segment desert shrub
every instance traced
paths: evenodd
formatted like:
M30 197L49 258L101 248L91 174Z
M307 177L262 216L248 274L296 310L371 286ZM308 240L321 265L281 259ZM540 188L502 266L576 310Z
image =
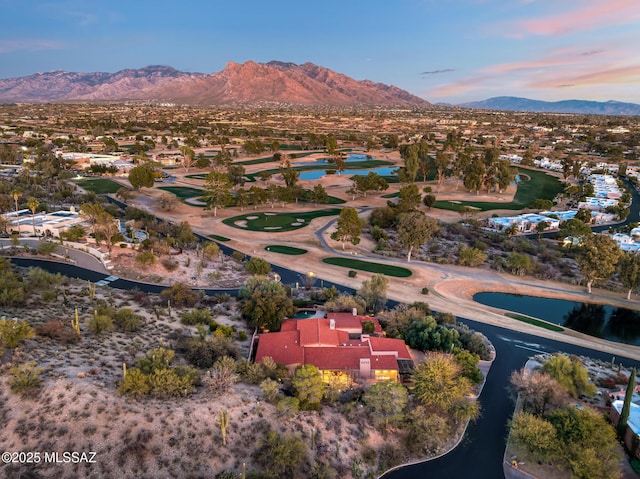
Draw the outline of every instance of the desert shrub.
M243 330L241 330L236 333L236 338L237 340L242 342L247 340L248 338L247 333Z
M65 282L65 278L58 273L51 273L44 270L41 268L38 267L34 268L30 268L28 273L27 282L29 286L29 289L34 290L49 289L53 286L60 285Z
M165 301L170 301L172 306L185 307L193 307L198 303L201 297L201 292L192 289L182 283L176 282L170 288L163 290L160 295Z
M427 287L423 287L421 290L421 294L425 295L429 294L429 288Z
M246 269L250 274L259 275L267 275L271 271L271 267L269 263L263 259L256 257L252 257L246 264Z
M286 418L291 418L295 416L299 412L300 406L300 402L297 398L293 397L285 397L278 401L276 405L276 410L279 416Z
M190 311L189 311L182 314L180 320L182 324L189 325L194 326L192 325L200 324L209 325L213 320L211 312L209 309L195 309Z
M48 255L49 255L55 252L57 248L58 244L54 242L45 240L43 241L39 241L37 247L37 252L41 254Z
M56 340L66 344L74 343L80 340L80 337L72 327L66 325L59 320L50 319L45 324L37 326L35 330L38 335Z
M178 268L179 264L177 261L172 258L168 257L170 258L162 258L161 263L166 270L170 272L174 271Z
M278 382L271 379L267 378L260 383L260 388L264 397L267 402L271 403L275 403L278 399L280 395L279 384Z
M358 314L363 314L365 310L365 306L364 302L361 298L350 295L344 294L340 294L332 300L325 303L325 307L327 311L344 312L351 312L353 308L357 309Z
M19 344L28 339L31 339L35 337L35 332L27 322L23 320L0 319L0 345L11 349L16 348Z
M229 356L237 359L240 355L239 349L230 339L226 338L214 337L203 340L193 337L179 339L176 346L176 350L183 355L188 362L196 367L206 369L211 368L217 359L224 356Z
M231 390L232 386L238 382L240 378L235 369L235 360L228 356L223 356L216 361L208 374L209 389L216 394L222 394Z
M114 322L118 328L128 332L133 332L137 331L141 328L142 324L141 316L135 313L131 308L127 308L123 307L116 312L114 316Z
M31 362L18 365L9 370L10 377L7 381L12 392L25 396L35 394L40 387L43 379L40 377L41 369L36 366L35 362Z
M95 314L88 320L88 327L90 331L96 334L100 334L104 332L113 331L114 327L113 321L110 316L101 314Z
M156 256L150 251L142 251L144 252L141 252L136 256L135 260L139 265L144 266L149 266L155 264L156 260Z
M119 386L119 392L136 397L150 396L162 399L176 397L185 396L193 392L200 378L198 372L192 367L171 367L170 365L175 355L174 351L166 348L161 347L147 352L146 356L137 361L137 367L127 372L122 382Z
M269 430L257 443L257 447L254 453L254 458L257 464L262 467L265 471L275 477L289 478L305 476L300 472L309 460L305 443L299 436L292 434L281 434L273 430Z
M215 320L212 320L209 326L210 332L215 336L229 338L233 336L234 331L234 327L217 323Z
M234 251L231 255L232 258L238 261L243 261L245 257L246 256L242 253L238 251Z
M353 270L349 270L348 273L348 277L353 278L357 276L357 271Z

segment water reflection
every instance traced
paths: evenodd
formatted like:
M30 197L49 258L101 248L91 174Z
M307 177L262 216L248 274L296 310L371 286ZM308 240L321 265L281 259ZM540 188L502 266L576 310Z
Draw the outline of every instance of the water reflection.
M555 299L502 293L479 293L474 296L474 300L483 304L532 316L596 337L618 342L640 345L640 312L608 305L600 305Z

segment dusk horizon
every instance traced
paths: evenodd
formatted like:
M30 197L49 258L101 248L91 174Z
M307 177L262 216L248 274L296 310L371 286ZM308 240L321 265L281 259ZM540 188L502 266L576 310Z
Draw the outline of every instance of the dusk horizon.
M507 3L490 0L463 0L444 2L405 0L392 6L376 0L364 6L329 1L314 10L286 0L271 6L250 1L239 4L199 4L181 10L168 2L111 2L107 5L88 5L76 0L46 3L2 1L5 13L0 21L0 79L17 78L50 71L91 72L112 72L163 64L184 72L212 73L223 69L228 61L266 63L272 60L302 64L308 61L354 78L394 85L430 102L457 104L500 96L512 96L555 102L570 99L640 103L640 55L632 48L640 39L640 11L632 0L551 2L546 0L514 0Z

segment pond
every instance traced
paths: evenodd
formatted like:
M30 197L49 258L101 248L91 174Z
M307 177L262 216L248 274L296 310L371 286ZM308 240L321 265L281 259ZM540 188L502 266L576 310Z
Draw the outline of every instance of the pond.
M360 162L367 161L376 159L371 155L350 153L346 155L345 163L356 162ZM295 162L293 166L307 166L329 164L334 164L331 158L320 158L313 161L299 162Z
M324 318L326 313L324 311L316 310L300 309L291 317L294 319L299 319L320 318Z
M520 313L540 319L581 332L588 335L612 341L635 345L640 345L640 312L608 305L601 305L564 300L502 293L479 293L473 296L473 300L485 305Z
M347 169L342 171L340 176L348 178L355 175L366 175L370 172L374 172L382 176L392 176L398 168L396 167L376 167L378 168L364 169ZM314 180L319 179L328 174L326 170L311 170L307 171L301 171L299 179L302 180ZM335 171L335 168L334 168L328 171ZM333 174L337 175L337 171Z

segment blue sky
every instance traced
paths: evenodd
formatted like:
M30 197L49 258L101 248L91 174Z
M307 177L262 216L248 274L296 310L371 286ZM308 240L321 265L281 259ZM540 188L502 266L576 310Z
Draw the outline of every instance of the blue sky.
M430 101L457 103L506 95L553 101L565 99L640 101L640 0L325 0L321 2L237 0L232 1L104 0L0 0L0 78L18 77L51 70L115 72L125 68L138 68L154 64L169 65L183 71L212 73L223 69L227 61L237 62L277 60L321 65L360 80L366 79L395 85Z

